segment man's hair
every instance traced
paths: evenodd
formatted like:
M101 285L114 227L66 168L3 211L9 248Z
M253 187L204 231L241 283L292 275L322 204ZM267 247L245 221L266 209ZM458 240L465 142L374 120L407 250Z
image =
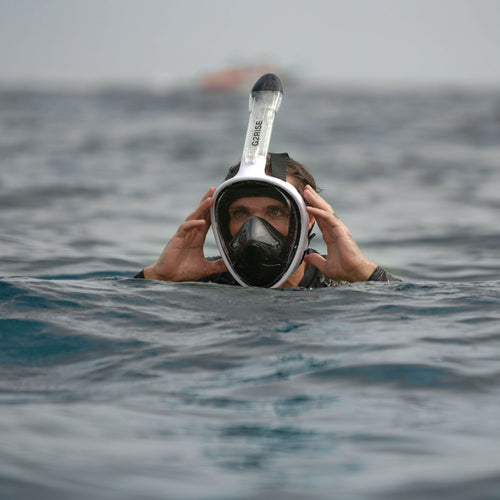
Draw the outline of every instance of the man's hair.
M306 185L310 185L316 192L319 192L314 178L305 166L288 156L286 164L286 174L294 177L298 182L298 186L297 188L301 196ZM240 162L230 168L225 178L227 180L235 176L239 170L240 166ZM268 153L266 163L265 172L267 175L271 175L271 155Z

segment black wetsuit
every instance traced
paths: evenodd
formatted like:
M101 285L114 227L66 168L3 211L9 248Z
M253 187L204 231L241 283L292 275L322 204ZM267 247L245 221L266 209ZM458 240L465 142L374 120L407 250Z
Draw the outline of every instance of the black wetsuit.
M307 265L304 275L298 286L300 288L314 288L331 287L343 283L326 278L318 269L311 265ZM237 286L241 286L228 271L223 273L217 273L199 280L201 282L206 282ZM384 270L382 267L378 266L367 281L400 281L400 280ZM138 278L144 278L143 270L133 277ZM308 253L317 253L317 252L309 248ZM209 258L209 260L216 260L221 257L216 257L214 258Z

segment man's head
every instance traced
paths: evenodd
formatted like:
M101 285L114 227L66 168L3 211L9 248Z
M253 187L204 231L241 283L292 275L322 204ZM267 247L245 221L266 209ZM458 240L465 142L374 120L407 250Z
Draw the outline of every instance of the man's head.
M240 171L240 164L231 167L224 182L214 194L214 204L212 208L212 223L217 242L229 270L240 283L245 285L270 287L278 286L294 273L300 264L308 244L308 234L314 223L314 218L308 215L302 195L306 185L310 185L316 190L316 183L308 169L285 154L268 154L267 165L245 165L245 169Z
M233 196L235 201L228 206L228 210L230 221L229 229L232 237L236 234L246 220L253 216L257 216L267 221L280 232L285 235L288 233L289 227L288 221L290 213L289 208L282 196L278 195L275 189L260 188L248 189L241 188L234 191ZM276 168L276 155L284 159L283 177L286 175L286 181L294 186L301 196L307 184L318 192L315 179L304 165L289 157L287 153L279 155L268 153L266 161L265 174L273 177L273 168ZM236 176L239 171L240 163L230 167L225 179L226 181ZM312 228L313 220L310 225Z

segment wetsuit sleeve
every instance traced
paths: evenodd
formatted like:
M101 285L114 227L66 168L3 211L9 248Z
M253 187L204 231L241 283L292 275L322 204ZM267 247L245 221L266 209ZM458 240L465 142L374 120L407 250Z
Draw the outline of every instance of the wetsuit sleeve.
M133 277L136 278L145 279L144 272L144 270L142 270Z
M400 281L400 280L389 273L379 266L377 266L377 267L374 271L370 276L367 281Z

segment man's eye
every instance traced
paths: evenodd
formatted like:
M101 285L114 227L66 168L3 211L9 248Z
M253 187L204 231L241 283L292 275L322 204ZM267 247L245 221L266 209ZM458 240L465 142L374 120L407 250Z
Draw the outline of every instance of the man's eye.
M287 214L285 210L278 207L274 207L270 209L270 215L271 215L275 217L283 217L287 216Z
M232 218L239 219L243 218L246 216L246 212L242 210L237 210L233 212L232 213Z

